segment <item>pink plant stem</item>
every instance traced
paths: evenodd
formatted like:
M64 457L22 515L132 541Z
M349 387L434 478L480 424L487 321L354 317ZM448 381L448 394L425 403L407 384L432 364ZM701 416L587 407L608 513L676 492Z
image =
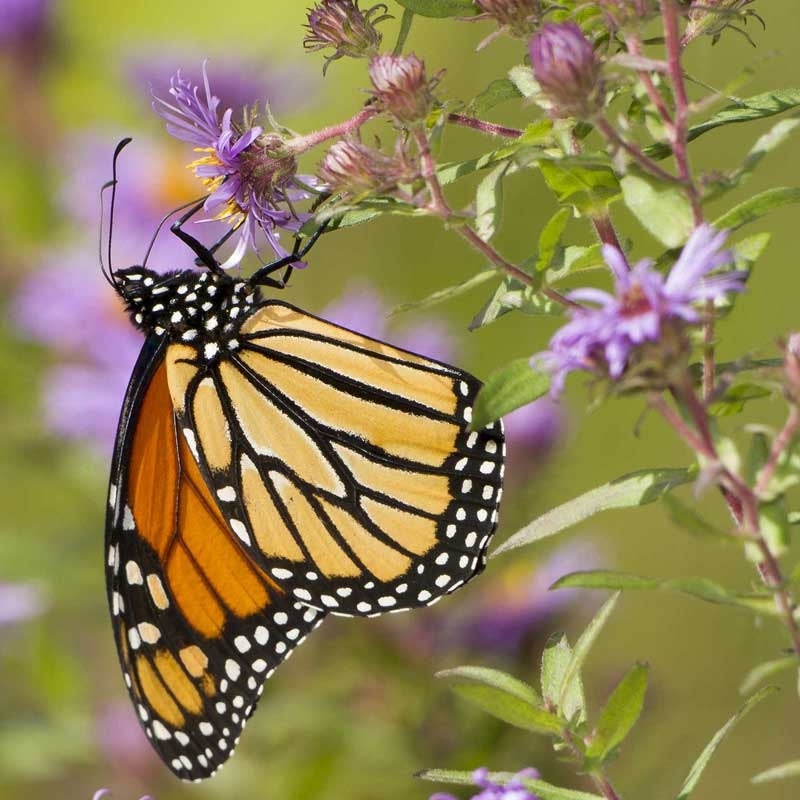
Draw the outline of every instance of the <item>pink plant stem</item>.
M492 123L462 114L454 113L448 114L448 121L452 123L473 129L492 136L514 139L521 137L523 132L521 130Z
M599 239L602 243L612 246L624 255L624 251L614 228L610 215L604 214L605 215L593 216L591 220Z
M776 609L785 622L796 655L800 658L800 627L795 617L796 602L787 587L780 565L760 530L758 495L741 478L726 467L719 457L711 435L706 409L694 390L694 386L688 374L686 378L674 388L679 398L686 406L695 424L696 431L692 429L678 413L668 405L660 394L652 393L648 398L651 407L657 410L692 450L714 464L718 465L720 486L735 520L740 534L753 541L762 556L756 567L763 583L772 592ZM800 414L796 420L791 415L783 432L784 446L789 443L800 427Z
M297 154L307 151L330 139L343 137L353 133L379 112L372 106L367 106L351 118L345 121L292 139L287 142L287 147Z
M758 474L754 493L759 497L765 493L776 471L780 457L789 447L800 429L800 410L797 405L792 405L787 419L783 428L773 441L768 459Z
M662 181L673 184L683 181L662 168L654 161L647 156L637 147L623 138L604 117L599 115L592 121L595 126L612 145L627 152L636 163L645 171Z
M680 176L691 204L696 225L702 224L703 217L699 193L692 179L687 150L687 129L689 113L689 102L681 62L680 19L680 10L674 0L660 0L664 31L668 70L673 87L676 108L673 127L672 148Z
M638 74L651 102L659 114L670 136L674 135L674 126L672 118L664 99L656 87L650 74L645 70L640 70ZM625 39L627 48L631 55L638 56L643 56L643 51L642 46L637 36L633 34L629 34Z
M415 136L419 150L423 177L428 187L431 198L430 211L446 222L452 218L452 211L445 197L436 172L436 165L424 129L417 126ZM455 226L456 232L487 259L494 267L527 286L533 286L532 277L503 258L489 243L484 241L466 222ZM565 306L576 305L555 290L545 287L539 290L544 297Z

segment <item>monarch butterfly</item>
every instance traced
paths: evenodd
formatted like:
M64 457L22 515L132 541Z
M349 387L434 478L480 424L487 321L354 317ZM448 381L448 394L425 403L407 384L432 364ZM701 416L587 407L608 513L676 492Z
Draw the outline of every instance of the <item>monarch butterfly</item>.
M127 688L145 731L162 760L179 778L198 781L211 775L230 757L270 675L327 615L370 616L432 604L482 571L502 492L504 445L500 422L480 431L469 430L472 406L481 383L459 369L399 349L322 320L281 301L262 298L261 286L283 287L295 263L312 244L242 280L223 271L210 251L180 229L192 210L172 230L192 247L207 270L158 273L140 266L107 274L145 340L124 400L112 464L106 531L107 591L118 652ZM283 279L269 277L284 268Z

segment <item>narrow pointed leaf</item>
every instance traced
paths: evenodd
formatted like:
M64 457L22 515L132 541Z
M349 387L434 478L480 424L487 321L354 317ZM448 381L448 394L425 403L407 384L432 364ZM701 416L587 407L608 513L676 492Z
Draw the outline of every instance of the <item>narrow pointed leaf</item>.
M619 600L620 594L618 591L608 600L603 605L578 639L573 650L571 659L565 671L559 691L558 707L561 708L571 689L572 682L580 679L580 671L593 645Z
M445 680L452 685L467 683L481 684L512 695L525 702L537 706L542 706L542 701L534 687L504 672L490 668L466 665L437 672L435 677Z
M694 507L683 503L673 494L667 494L662 499L671 520L675 525L683 529L693 536L700 538L709 538L728 544L738 543L736 538L728 532L715 527L702 517Z
M736 229L755 221L777 208L800 202L800 188L788 187L779 187L769 189L744 201L714 221L714 225L719 228Z
M751 779L755 784L790 778L795 778L800 777L800 760L795 760L766 770L758 774Z
M641 714L647 686L648 666L644 664L635 664L618 684L608 701L600 716L590 745L586 754L588 758L597 763L603 763L625 739Z
M708 764L716 751L735 725L760 702L777 691L776 687L769 686L764 688L749 698L745 703L714 736L693 765L682 788L675 800L686 800L691 796Z
M460 283L439 290L419 300L398 305L389 313L390 317L410 311L416 311L429 308L462 295L494 278L497 279L497 272L494 268L483 271Z
M501 78L493 81L474 99L470 105L476 116L480 117L496 106L511 99L521 99L522 95L513 82L506 78Z
M797 657L792 655L762 663L751 669L745 677L740 688L740 693L744 695L749 693L759 686L758 685L784 671L798 667Z
M539 517L513 535L494 551L493 556L557 534L602 511L646 505L657 500L673 489L692 480L695 474L692 469L649 469L630 473L590 491L561 505Z
M510 412L537 399L548 392L550 385L549 374L535 371L530 365L528 357L515 360L491 374L481 389L474 404L472 426L473 430L479 430Z
M777 612L771 597L766 593L759 595L747 595L731 592L707 578L697 577L662 580L606 570L594 570L572 573L562 577L552 585L550 589L575 588L627 591L642 591L661 590L677 592L695 597L714 604L736 606L764 615L775 616Z
M527 788L536 793L540 800L604 800L601 796L594 794L555 786L544 781L531 778L519 778L520 782ZM473 773L465 771L457 771L429 769L417 773L415 777L425 780L441 783L468 786L474 786ZM492 783L505 786L515 777L513 773L505 772L493 772L488 774L488 778Z

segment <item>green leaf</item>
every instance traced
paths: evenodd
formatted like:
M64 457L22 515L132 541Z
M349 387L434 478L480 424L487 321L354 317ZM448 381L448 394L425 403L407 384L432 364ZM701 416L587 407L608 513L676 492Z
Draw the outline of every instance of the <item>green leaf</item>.
M558 162L542 161L539 166L542 175L560 203L572 206L579 214L594 215L603 213L611 203L620 196L620 185L612 169L603 165L581 165L565 160Z
M589 246L568 246L558 251L545 275L546 284L550 285L581 272L602 269L606 271L607 267L602 256L602 246L599 242Z
M523 96L511 80L507 78L493 80L480 94L478 94L470 104L470 108L476 116L482 116L496 106L504 102L514 99L518 99Z
M665 505L671 520L675 525L685 530L694 537L707 537L730 544L735 543L736 539L729 533L710 524L700 515L694 507L685 504L672 494L663 496L662 501Z
M503 299L513 290L515 291L525 289L519 281L506 277L499 284L492 295L484 304L474 317L467 328L471 331L492 323L513 309L503 303Z
M788 551L790 542L790 524L783 496L768 503L762 502L759 507L759 528L770 550L776 557L780 557Z
M513 169L511 162L505 162L495 168L478 185L475 202L475 229L482 240L488 242L493 238L501 218L503 205L503 180Z
M694 469L648 469L627 474L569 501L542 515L513 535L494 551L493 556L557 534L602 511L646 505L657 500L673 489L692 480L695 475Z
M630 174L621 179L621 185L625 204L644 227L663 244L669 248L677 248L684 244L693 229L693 216L691 206L681 188L656 184L636 175Z
M531 366L528 357L515 360L491 374L481 389L475 401L471 426L473 430L479 430L510 412L537 399L548 392L550 384L549 374L535 371Z
M689 141L693 140L707 132L716 128L735 123L746 122L773 116L796 107L800 105L800 88L789 88L768 92L743 99L721 110L705 121L691 127L688 132ZM672 154L668 145L656 144L645 149L646 154L654 158L665 158Z
M638 719L643 708L647 684L648 664L635 664L618 684L608 701L600 716L587 752L587 758L601 765L625 739Z
M525 64L521 64L511 68L508 73L509 79L521 96L527 98L538 97L541 93L540 86L534 77L531 67Z
M550 735L560 733L563 727L562 722L555 715L540 707L540 701L533 688L499 671L474 667L461 667L437 673L437 677L447 680L452 690L486 712L509 724L532 732Z
M593 645L602 629L605 625L620 597L619 591L606 601L583 632L575 644L570 661L565 670L558 696L558 707L563 709L565 701L571 694L573 681L581 681L580 671Z
M398 305L389 313L390 317L410 311L416 311L429 308L459 296L497 277L497 272L494 268L479 273L460 283L437 291L419 300Z
M714 221L716 227L722 229L726 228L734 230L759 219L775 209L791 204L800 202L800 188L786 187L779 187L767 190L744 201Z
M740 383L728 388L722 398L710 404L708 410L712 416L721 417L734 415L742 412L747 402L771 396L773 392L756 383Z
M750 697L742 707L714 736L693 765L682 788L675 800L687 800L691 795L713 755L734 726L754 707L764 699L777 691L776 687L766 687Z
M573 656L573 651L564 633L558 633L550 636L542 655L541 672L540 679L543 698L552 706L556 708L565 720L582 722L586 715L586 704L582 681L579 675L572 681L568 692L559 705L560 691Z
M756 613L772 616L777 614L771 596L767 594L741 594L731 592L709 579L698 577L662 580L607 570L576 571L561 577L550 587L551 589L576 588L628 591L647 591L658 590L679 592L711 603L744 608Z
M500 691L506 692L531 705L541 706L542 702L534 687L502 671L490 668L466 665L440 671L436 673L435 677L446 680L454 685L460 683L468 682L485 685Z
M785 779L790 778L800 777L800 760L796 760L771 768L760 773L753 777L751 781L756 784Z
M796 116L790 119L785 119L780 121L758 139L745 158L742 166L738 169L729 183L731 187L739 185L745 179L752 174L757 166L764 157L787 141L800 126L800 117Z
M543 272L550 268L558 251L563 250L560 246L562 236L570 215L569 209L563 207L555 213L546 224L539 237L537 260L535 267L536 272Z
M481 10L470 0L394 0L402 7L421 16L436 18L459 17L457 16L467 17L477 15Z
M784 671L798 667L797 657L792 655L762 663L751 669L744 678L740 687L740 693L744 695L754 690L760 684Z
M543 781L531 778L518 778L524 786L534 792L543 800L604 800L599 795L558 787ZM474 786L473 772L430 769L417 773L415 777L425 780L441 783L468 786ZM513 773L506 772L489 772L488 779L495 784L504 786L516 777Z

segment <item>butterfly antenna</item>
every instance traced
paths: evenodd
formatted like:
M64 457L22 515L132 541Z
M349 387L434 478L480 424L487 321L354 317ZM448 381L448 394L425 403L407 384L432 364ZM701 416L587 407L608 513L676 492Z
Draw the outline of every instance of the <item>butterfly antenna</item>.
M105 265L103 253L104 245L103 237L104 223L104 193L111 185L111 181L104 183L100 190L100 217L98 235L98 256L102 274L107 283L115 290L119 287L111 277Z
M113 230L116 195L116 189L118 181L117 176L117 161L122 150L132 141L132 137L124 137L118 144L114 152L112 163L112 180L110 181L111 191L111 198L109 220L108 245L107 252L108 270L116 287L116 280L114 274L112 255L112 248Z
M153 249L156 239L167 220L175 214L191 206L203 201L203 198L196 198L173 209L164 216L159 223L150 241L141 264L141 266L145 267Z

